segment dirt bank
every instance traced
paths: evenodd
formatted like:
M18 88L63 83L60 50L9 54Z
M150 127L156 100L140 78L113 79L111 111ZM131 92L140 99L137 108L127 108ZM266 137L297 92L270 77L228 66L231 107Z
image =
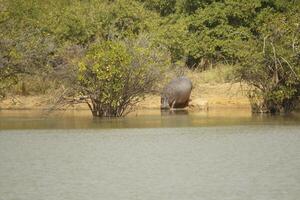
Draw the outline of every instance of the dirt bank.
M213 108L224 107L240 107L242 108L249 107L249 102L247 98L241 88L239 84L232 84L228 83L218 84L208 84L198 83L194 79L194 90L193 88L189 109L196 110L200 110ZM0 109L48 109L49 105L50 97L46 95L41 95L37 96L20 96L8 97L0 102ZM141 102L136 106L136 109L160 109L160 96L156 95L149 95ZM89 109L85 104L81 104L68 108L71 109Z
M204 109L224 107L234 107L249 108L250 106L249 101L240 86L240 84L232 84L226 83L224 84L217 84L213 85L209 84L194 85L194 88L192 92L190 106L189 104L189 109L197 110L198 109ZM142 109L146 109L153 108L153 109L160 108L160 96L147 96L145 100L139 103L137 107Z

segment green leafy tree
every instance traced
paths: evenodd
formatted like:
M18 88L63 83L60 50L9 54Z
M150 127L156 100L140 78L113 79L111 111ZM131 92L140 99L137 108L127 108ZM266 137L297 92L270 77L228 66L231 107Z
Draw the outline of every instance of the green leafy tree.
M181 13L185 15L190 15L194 13L199 9L203 8L214 2L214 0L177 0L176 5L176 9L178 13Z
M249 92L249 96L252 104L253 112L270 112L274 113L279 112L289 112L293 110L298 102L298 97L300 94L300 38L299 12L297 10L287 13L277 13L270 9L266 9L257 17L258 23L262 25L257 27L257 38L246 44L240 59L242 64L236 69L237 75L240 80L244 81L253 88Z
M167 16L176 12L176 0L140 0L138 1L142 2L147 9L155 11L161 15L162 16Z
M172 63L176 63L177 61L184 60L187 53L186 50L186 42L188 38L188 29L186 21L186 19L184 18L175 19L177 18L171 20L169 19L162 20L162 24L163 24L160 29L157 33L155 39L156 37L156 43L163 45L168 48L171 54L171 57Z
M235 1L227 0L223 2L215 2L203 8L198 9L190 18L189 27L190 36L187 45L189 56L195 61L190 64L197 65L203 57L211 62L227 62L234 63L238 61L236 52L243 44L247 40L252 37L250 26L251 26L251 21L255 16L255 11L260 5L259 1Z
M49 67L48 62L55 48L52 37L43 35L41 31L37 28L37 24L32 22L37 19L40 13L37 5L32 3L34 1L11 1L3 1L0 7L1 11L0 20L0 93L4 96L7 91L13 86L17 84L19 80L23 79L26 76L30 76L41 75L44 71L45 75Z
M109 117L126 115L132 108L132 106L139 102L144 96L146 94L152 91L159 81L161 77L161 74L169 64L167 51L159 48L153 48L147 38L142 37L137 40L124 42L118 41L106 41L94 44L88 51L86 55L80 63L78 69L77 84L75 88L80 94L87 97L86 103L88 104L94 116L103 117L101 116Z

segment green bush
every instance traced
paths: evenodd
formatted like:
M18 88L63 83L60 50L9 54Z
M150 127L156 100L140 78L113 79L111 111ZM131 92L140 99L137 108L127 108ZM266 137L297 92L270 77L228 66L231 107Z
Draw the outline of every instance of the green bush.
M274 113L279 112L291 112L296 106L300 92L300 37L299 33L300 29L299 20L299 12L295 12L290 15L275 13L271 10L262 11L262 16L258 16L259 23L263 25L257 28L258 38L248 42L243 50L240 54L241 65L236 70L236 75L240 80L245 82L253 88L249 92L249 96L252 103L253 112L270 112Z
M102 41L104 42L94 44L88 51L85 57L83 58L78 67L77 85L75 89L82 95L88 98L86 102L89 106L94 116L106 117L121 116L129 112L132 107L143 98L145 94L151 92L158 83L162 75L162 73L170 64L169 57L165 50L158 48L153 48L147 39L143 37L133 41L128 40L124 42L120 41Z

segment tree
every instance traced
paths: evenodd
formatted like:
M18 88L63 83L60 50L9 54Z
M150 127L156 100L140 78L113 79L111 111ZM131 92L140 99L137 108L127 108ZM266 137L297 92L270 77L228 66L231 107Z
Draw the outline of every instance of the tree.
M8 1L2 0L0 8L0 76L0 92L3 97L7 90L12 86L17 84L19 80L26 76L31 76L40 75L47 72L51 56L55 50L56 46L52 37L48 35L44 35L37 25L36 20L40 13L38 8L38 4L35 4L31 1Z
M269 112L273 113L282 112L289 112L293 110L298 102L298 98L300 94L300 35L299 12L295 10L288 13L276 13L270 9L265 9L257 19L257 23L261 26L256 26L257 38L254 39L246 44L244 50L240 52L241 65L236 70L236 75L240 80L245 82L252 87L249 93L253 112Z
M153 47L151 43L147 37L140 37L136 40L131 40L121 41L117 40L111 41L103 41L92 45L80 62L78 66L74 84L71 90L85 97L84 100L88 105L93 115L97 117L117 117L125 115L131 111L133 105L139 102L147 93L151 92L158 83L164 70L168 67L170 63L167 51L159 47Z
M190 66L197 66L201 59L205 59L210 60L210 63L216 62L231 63L235 63L238 61L237 54L237 49L240 49L244 42L248 40L252 37L251 28L252 20L255 19L256 10L260 5L259 0L253 1L238 1L226 0L219 2L214 2L206 6L195 11L195 13L190 17L189 24L189 39L187 43L188 54L190 57Z
M169 1L163 0L137 0L143 3L145 7L146 8L150 10L156 11L158 13L162 16L167 16L171 14L175 13L176 9L175 4L176 6L176 0L167 0Z

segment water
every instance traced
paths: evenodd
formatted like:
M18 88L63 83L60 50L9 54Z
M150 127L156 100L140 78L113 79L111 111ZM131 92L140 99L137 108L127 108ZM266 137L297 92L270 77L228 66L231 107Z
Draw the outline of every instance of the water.
M26 112L22 114L13 113L0 116L0 200L64 200L68 199L77 200L94 200L98 199L113 200L155 200L160 199L183 200L253 200L298 200L300 196L300 127L298 115L272 117L268 116L264 117L252 116L245 112L235 112L236 117L225 113L217 114L212 113L208 114L201 113L172 115L144 115L136 114L123 119L93 120L87 116L76 116L72 115L41 118L32 114L26 117Z
M161 113L160 110L144 110L135 112L124 118L97 119L92 117L90 111L79 111L59 112L49 115L40 111L28 110L19 111L7 110L0 111L0 130L13 129L101 129L124 128L141 128L192 127L215 126L251 125L296 125L300 124L300 113L295 113L288 115L273 116L267 115L252 115L249 109L223 109L221 110L214 110L198 112L188 112L184 110L172 112L171 113L167 112Z

